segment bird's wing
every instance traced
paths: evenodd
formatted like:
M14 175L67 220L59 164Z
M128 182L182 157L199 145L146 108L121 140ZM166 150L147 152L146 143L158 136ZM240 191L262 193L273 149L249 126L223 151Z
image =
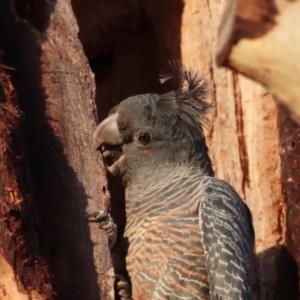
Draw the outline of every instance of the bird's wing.
M210 179L199 207L199 224L207 266L210 289L210 299L235 300L250 300L252 296L252 286L253 268L254 234L251 215L249 210L235 191L228 183L214 178Z

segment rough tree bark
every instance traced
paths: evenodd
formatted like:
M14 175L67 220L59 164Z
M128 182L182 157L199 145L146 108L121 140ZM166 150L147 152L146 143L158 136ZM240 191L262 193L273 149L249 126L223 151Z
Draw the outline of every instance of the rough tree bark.
M213 123L207 134L209 142L211 156L213 161L217 177L227 180L234 186L249 206L252 212L256 236L256 254L257 252L255 295L255 299L275 299L274 289L279 271L277 261L281 247L285 240L285 206L282 194L280 167L280 160L278 144L277 113L276 105L270 95L260 86L234 72L218 68L215 61L217 39L216 35L223 4L218 1L202 1L190 0L186 2L183 18L182 52L183 60L190 66L198 65L203 72L205 77L211 79L211 98L215 106L215 111L212 117Z
M279 270L278 284L274 290L274 298L283 299L299 299L299 291L300 243L299 239L300 221L299 201L300 181L299 173L300 163L299 155L300 147L300 127L287 116L289 115L300 124L300 91L299 87L300 77L300 64L298 59L300 51L300 29L298 20L300 11L300 2L280 0L272 1L253 1L235 0L227 1L222 12L222 18L219 26L218 43L216 53L216 60L219 65L227 66L261 83L274 95L274 99L286 107L288 111L279 105L277 111L279 153L281 160L280 176L283 195L285 202L286 218L283 224L286 228L282 227L283 238L285 247L277 259ZM296 290L291 290L292 285Z
M14 69L1 69L2 98L1 103L1 227L0 283L1 299L101 299L113 299L113 273L107 245L107 235L98 229L96 224L87 223L86 214L99 209L108 209L108 198L105 175L100 156L91 147L91 136L96 124L96 109L94 103L94 79L77 36L78 29L70 1L18 1L2 0L0 4L0 25L1 31L0 44L2 64ZM10 78L4 73L10 73Z
M71 0L79 28L79 35L86 57L83 53L76 36L77 26L68 1L43 1L38 5L34 0L20 1L1 0L0 5L0 28L5 34L0 35L0 47L3 53L2 63L15 69L2 71L11 75L11 84L5 84L4 95L10 114L0 115L3 145L0 156L5 176L1 178L4 188L1 210L1 239L4 251L0 261L10 275L10 283L0 274L0 288L4 286L11 294L18 293L18 298L11 296L6 299L27 299L35 293L42 299L113 299L112 285L113 281L106 234L93 224L87 224L84 219L86 211L96 210L98 206L106 208L109 204L102 164L97 154L91 149L90 136L96 124L93 103L94 83L85 58L95 74L97 111L100 120L106 116L109 109L128 96L139 93L164 91L158 80L160 70L166 68L169 60L181 58L186 66L199 70L210 83L210 99L215 105L207 135L216 176L231 182L252 210L256 236L256 266L255 299L299 299L299 278L298 271L300 248L296 233L299 227L299 202L300 182L299 173L300 129L274 101L270 94L258 84L232 71L217 67L215 59L217 52L217 34L225 0L165 0L157 2L146 0L124 0L117 3L103 0ZM112 197L112 213L121 230L124 221L124 201L120 183L110 178L109 187ZM12 239L16 245L24 245L21 260L16 249L10 246ZM12 229L9 219L23 226L6 236ZM30 262L30 271L20 262L20 269L15 268L17 260ZM12 96L10 86L16 90L17 97ZM25 238L20 243L14 236ZM21 269L22 277L16 276ZM11 194L20 196L13 198Z

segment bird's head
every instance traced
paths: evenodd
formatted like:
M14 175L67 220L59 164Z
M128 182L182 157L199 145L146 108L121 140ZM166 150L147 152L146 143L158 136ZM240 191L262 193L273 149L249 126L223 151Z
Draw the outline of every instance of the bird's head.
M203 172L212 176L210 160L208 156L203 130L203 126L207 121L206 114L212 106L204 100L207 93L207 86L196 72L183 70L182 66L179 71L181 84L177 90L164 94L142 94L131 97L123 101L111 111L110 115L100 123L94 133L93 138L94 147L102 151L107 170L115 175L119 174L124 175L132 170L139 170L143 168L155 168L166 163L189 163L201 166L207 169Z

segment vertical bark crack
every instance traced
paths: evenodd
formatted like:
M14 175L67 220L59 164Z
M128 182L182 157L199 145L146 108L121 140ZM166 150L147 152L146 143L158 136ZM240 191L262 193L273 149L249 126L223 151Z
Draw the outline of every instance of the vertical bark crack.
M249 163L247 150L244 133L244 123L243 118L242 101L241 103L242 96L238 80L238 76L236 72L233 72L233 87L235 99L235 106L236 122L238 141L239 147L240 161L242 172L242 189L244 196L245 194L245 190L246 184L249 188Z

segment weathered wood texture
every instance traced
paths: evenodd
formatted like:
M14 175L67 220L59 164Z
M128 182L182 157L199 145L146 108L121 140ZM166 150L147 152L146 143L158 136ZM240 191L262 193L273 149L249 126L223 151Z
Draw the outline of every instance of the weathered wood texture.
M267 0L254 0L250 1L240 0L235 0L231 1L227 1L220 26L219 43L217 53L217 60L219 65L226 65L259 82L266 86L272 94L274 94L277 100L288 108L293 118L300 124L300 64L299 60L300 46L300 29L299 25L300 5L300 1L295 1L277 0L273 1Z
M38 244L35 226L37 219L36 211L32 205L32 199L28 196L29 190L27 175L28 173L28 166L24 158L24 149L22 143L20 132L20 125L21 113L17 106L17 101L16 92L13 86L10 78L7 74L8 69L3 65L2 56L0 62L0 171L0 237L1 243L0 266L0 299L29 300L29 295L34 299L39 296L51 299L55 294L53 287L53 280L51 272L45 261L31 245ZM30 237L24 228L30 228L32 232Z
M1 219L4 218L1 224L1 243L2 263L8 262L5 268L16 275L12 285L6 280L0 282L2 291L13 291L16 284L23 297L11 296L11 292L6 292L6 299L101 299L113 299L113 272L107 244L107 234L99 229L97 225L87 223L85 213L108 208L108 202L105 173L99 154L95 152L91 145L91 136L96 124L96 108L94 104L94 79L77 36L78 27L69 1L18 1L2 0L0 4L0 26L1 30L0 47L3 54L3 63L15 69L9 71L17 96L12 108L18 108L15 119L6 124L6 119L11 120L5 114L1 116L1 121L8 134L1 138L8 141L7 148L13 154L6 159L1 181L4 191L1 196ZM21 247L25 249L21 259L17 256ZM17 160L21 161L22 165L17 165ZM13 222L17 228L11 228Z
M299 149L300 138L299 133L300 127L290 119L289 115L300 123L300 91L299 87L300 77L300 65L299 60L300 46L299 42L300 38L299 16L300 12L300 1L272 1L248 1L238 0L236 1L227 1L222 12L222 18L219 26L218 43L216 53L216 60L219 65L227 66L257 81L267 87L278 102L284 105L288 110L278 107L278 126L279 134L278 139L281 162L280 177L286 209L286 217L284 221L286 228L282 227L282 232L286 232L285 248L281 248L278 264L279 269L276 287L274 291L274 299L299 299L300 240L299 235L300 230L299 205L300 180Z
M215 106L215 111L212 117L212 124L207 133L210 151L217 177L224 179L231 183L241 195L252 211L256 235L257 271L257 278L255 294L256 299L274 299L274 289L277 278L278 270L277 258L279 254L280 247L285 241L285 204L282 194L279 147L278 149L279 133L277 127L277 112L276 105L271 96L259 85L231 71L217 67L215 60L217 41L217 30L223 6L220 1L206 1L187 0L184 11L182 26L182 56L187 65L203 70L204 77L211 79L211 99Z

